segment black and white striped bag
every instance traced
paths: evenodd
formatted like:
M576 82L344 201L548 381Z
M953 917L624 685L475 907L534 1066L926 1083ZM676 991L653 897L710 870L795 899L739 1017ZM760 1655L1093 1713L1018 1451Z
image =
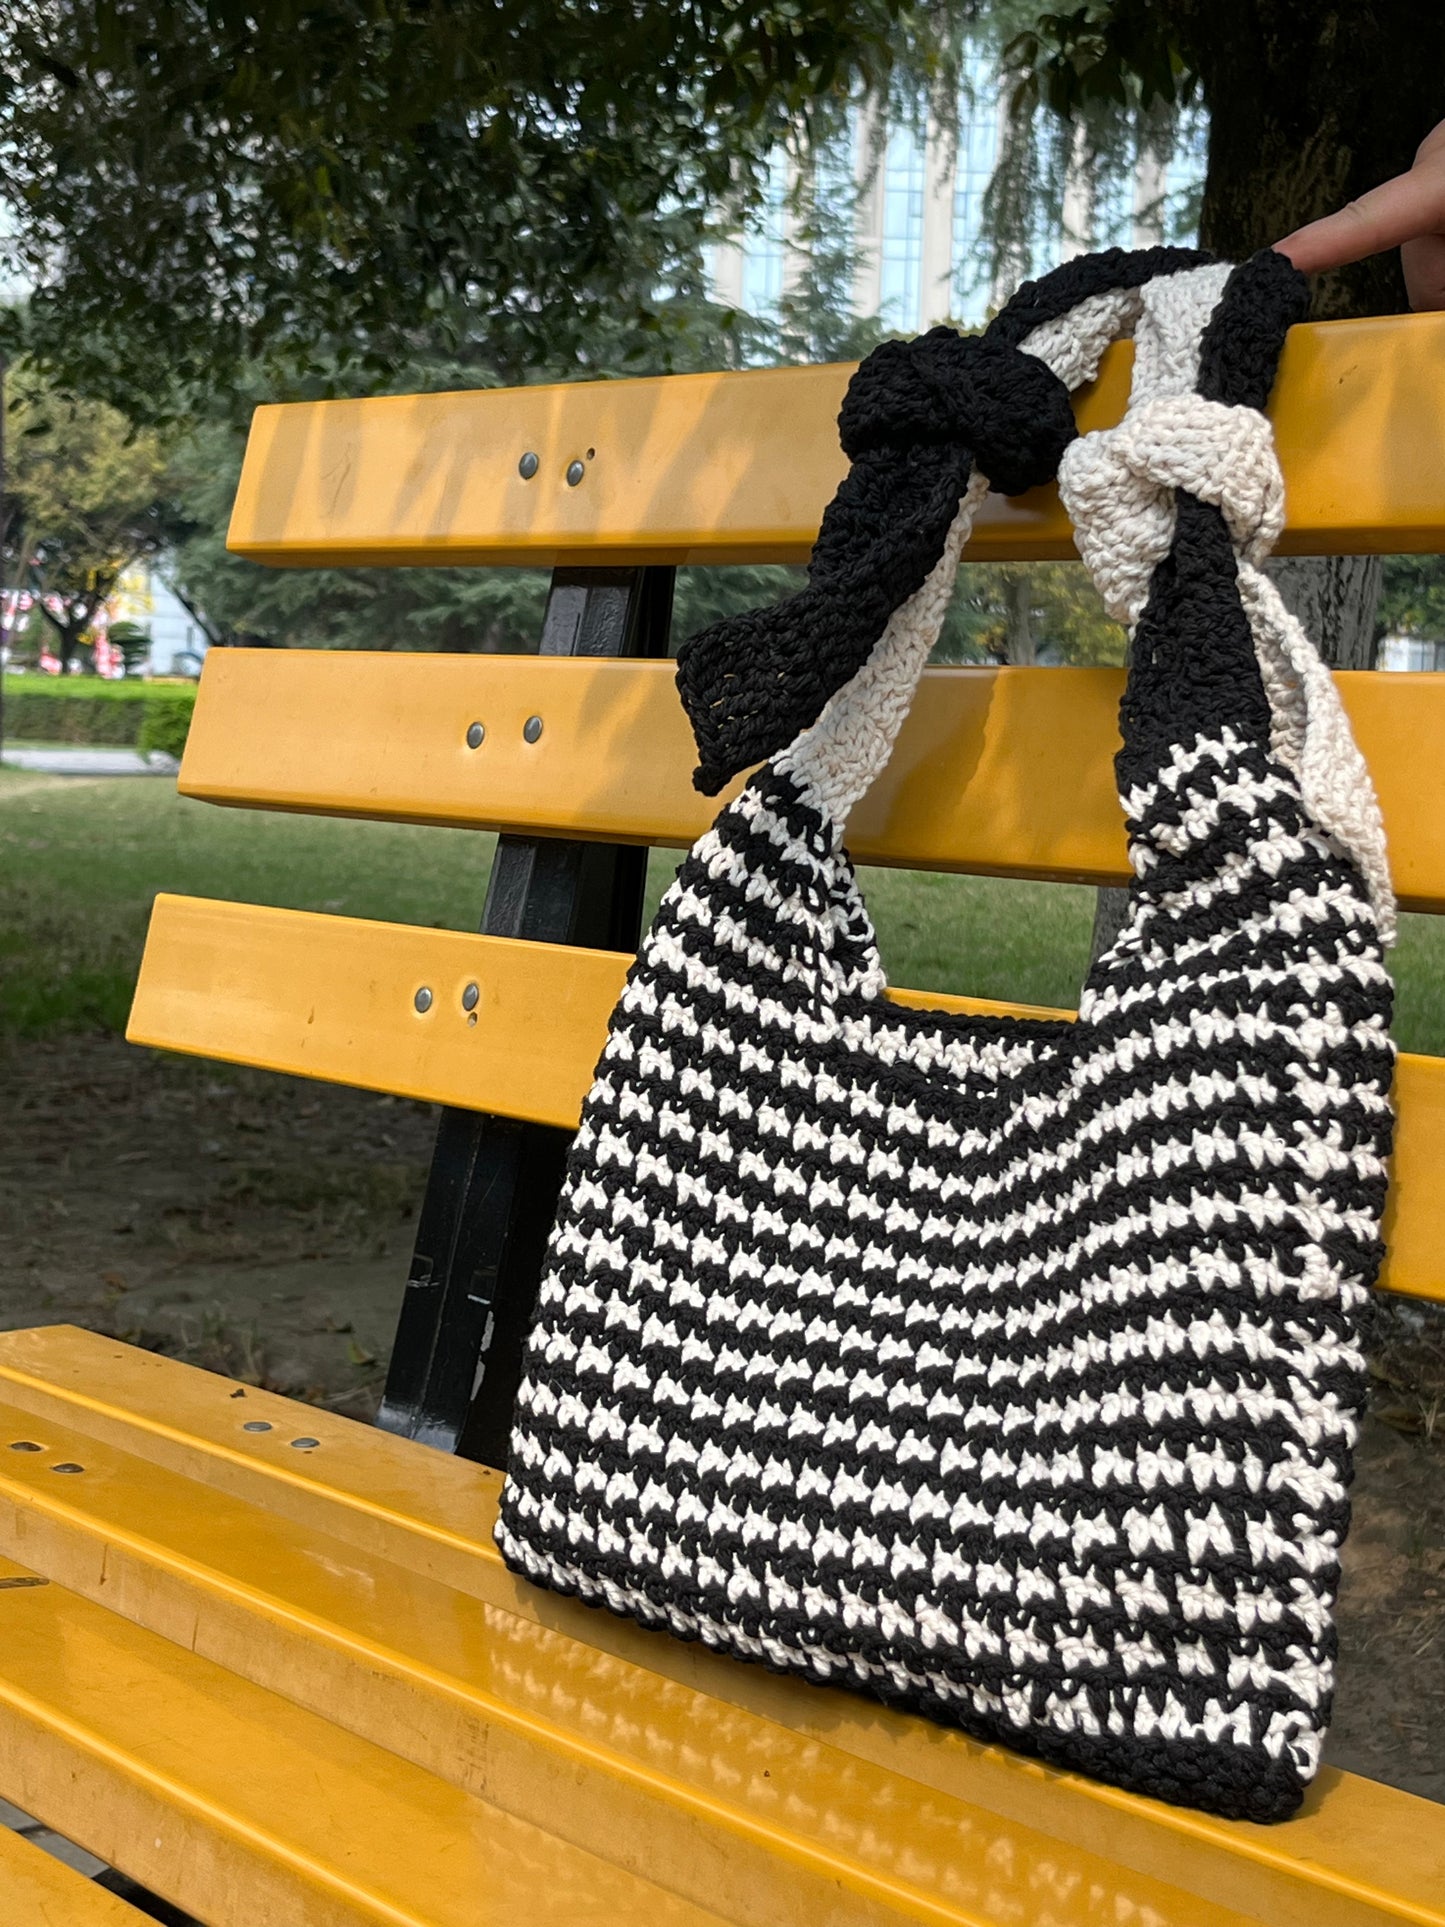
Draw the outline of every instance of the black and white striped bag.
M979 339L941 331L879 349L856 374L839 421L853 468L823 523L807 590L778 609L721 624L687 646L678 677L703 749L702 787L770 755L685 861L629 976L577 1137L527 1357L497 1538L508 1564L535 1581L745 1659L865 1691L1127 1787L1228 1815L1273 1821L1292 1812L1318 1763L1334 1679L1333 1611L1364 1372L1356 1325L1378 1266L1390 1134L1392 901L1377 805L1327 671L1259 565L1282 527L1282 482L1263 408L1304 283L1276 253L1232 270L1190 251L1080 259L1022 291ZM890 1004L873 930L841 839L849 811L884 765L941 622L963 542L989 483L1015 493L1055 473L1106 606L1133 630L1118 776L1134 875L1123 933L1089 972L1077 1023L960 1016ZM1132 401L1119 427L1078 438L1067 399L1116 335L1136 338Z

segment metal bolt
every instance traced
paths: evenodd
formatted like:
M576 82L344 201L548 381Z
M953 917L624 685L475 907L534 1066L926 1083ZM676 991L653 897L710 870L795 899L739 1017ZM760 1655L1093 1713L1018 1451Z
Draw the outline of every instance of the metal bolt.
M464 1010L470 1012L475 1010L479 1001L479 985L475 982L471 982L466 985L462 994L462 1006Z
M273 1429L271 1422L257 1420L245 1422L242 1429L249 1433L267 1433Z
M316 1448L319 1444L319 1440L312 1437L297 1437L290 1442L294 1449L308 1450Z
M524 481L530 481L537 473L540 465L538 455L534 452L528 451L522 455L518 465L518 473Z
M429 986L421 986L416 992L414 998L414 1006L418 1013L426 1013L430 1008L433 1001L433 993Z
M10 1445L11 1451L32 1453L41 1452L44 1448L38 1443L27 1440L15 1440Z
M59 1462L52 1467L52 1471L59 1474L78 1474L84 1472L84 1466L74 1462Z
M466 743L469 748L475 750L481 746L485 738L485 728L480 721L471 723L466 732Z
M526 743L533 744L538 741L543 730L543 722L540 716L534 714L525 721L523 732Z
M569 487L577 487L585 477L585 464L580 460L573 460L567 468L565 478Z

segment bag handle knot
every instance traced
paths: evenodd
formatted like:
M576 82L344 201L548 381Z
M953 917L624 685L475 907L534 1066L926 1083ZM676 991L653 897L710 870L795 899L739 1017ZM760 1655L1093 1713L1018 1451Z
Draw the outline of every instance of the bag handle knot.
M867 357L852 377L838 419L842 449L854 463L874 452L899 451L908 456L954 444L964 447L996 491L1013 497L1054 478L1062 454L1077 435L1068 388L1042 360L1004 341L986 336L966 336L942 325L913 340L884 342Z
M1080 257L1021 289L979 337L940 326L914 342L885 341L854 372L839 419L843 447L853 463L824 515L810 563L808 587L778 605L729 617L684 642L678 653L677 683L699 747L696 788L714 795L738 772L784 749L819 718L827 702L861 670L895 612L922 589L939 563L965 494L977 484L1015 495L1052 478L1076 435L1068 391L1092 378L1106 343L1131 327L1145 283L1200 267L1212 258L1195 250L1163 247Z

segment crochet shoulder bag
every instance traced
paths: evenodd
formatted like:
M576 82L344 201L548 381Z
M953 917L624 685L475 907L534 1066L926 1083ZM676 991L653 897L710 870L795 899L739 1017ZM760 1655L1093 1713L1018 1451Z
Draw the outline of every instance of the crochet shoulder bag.
M627 980L577 1136L527 1354L497 1538L508 1565L536 1582L735 1656L868 1693L1122 1786L1229 1816L1276 1821L1294 1810L1318 1763L1333 1690L1333 1610L1364 1367L1356 1326L1378 1266L1390 1134L1392 901L1378 809L1329 675L1259 565L1282 528L1282 481L1264 408L1287 327L1304 313L1303 279L1274 252L1232 269L1190 250L1085 257L1022 289L980 338L942 330L877 349L854 375L839 421L852 468L825 517L806 590L776 609L726 621L686 645L678 671L710 790L768 756L683 863ZM1106 607L1133 632L1117 772L1134 873L1123 932L1090 969L1076 1023L961 1015L894 1005L842 835L850 809L883 767L939 628L973 514L990 486L1015 494L1055 475ZM1079 438L1068 400L1114 337L1134 333L1133 397L1119 426Z

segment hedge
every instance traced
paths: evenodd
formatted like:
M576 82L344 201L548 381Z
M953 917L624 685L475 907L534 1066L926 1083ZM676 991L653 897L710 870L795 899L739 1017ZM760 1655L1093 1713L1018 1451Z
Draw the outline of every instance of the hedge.
M161 750L179 759L183 750L195 699L195 684L49 677L39 674L5 678L3 727L6 740L131 747L144 751Z

